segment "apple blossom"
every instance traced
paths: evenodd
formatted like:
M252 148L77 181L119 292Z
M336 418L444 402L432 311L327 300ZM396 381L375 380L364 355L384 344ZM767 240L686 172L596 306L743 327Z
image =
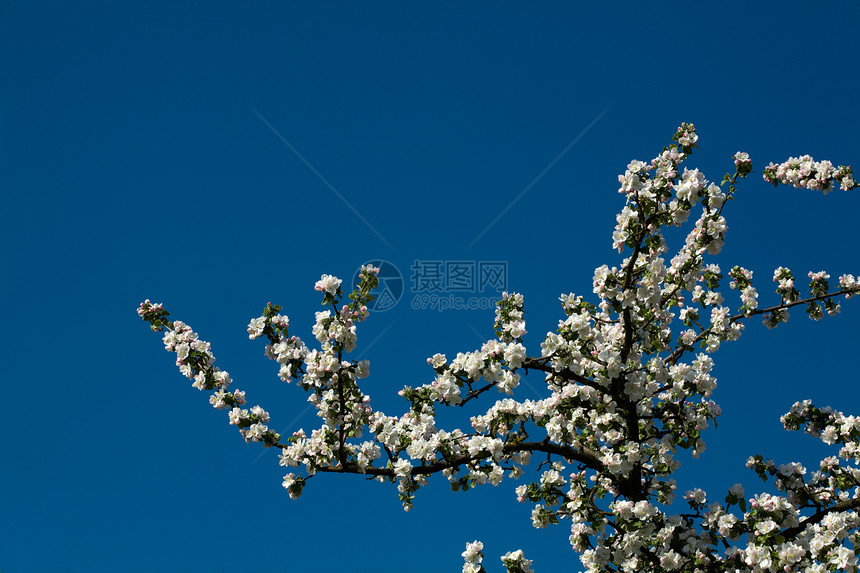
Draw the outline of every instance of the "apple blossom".
M165 331L163 343L196 389L211 391L210 404L224 410L244 439L280 449L280 465L302 470L284 475L283 486L294 499L317 473L360 474L393 484L406 510L433 474L442 474L454 491L533 476L515 487L516 501L532 504L531 523L540 529L568 522L570 543L588 572L649 571L803 571L856 570L860 520L860 418L800 400L781 419L787 431L804 431L835 450L812 471L795 461L779 464L758 454L748 458L748 469L773 485L773 492L747 494L742 484L733 485L722 500L697 487L685 493L682 513L674 506L679 448L698 456L705 448L704 434L720 414L713 353L741 336L749 318L760 317L770 329L788 320L790 309L803 304L810 319L839 313L839 299L860 295L860 282L852 275L840 275L837 288L831 288L827 271L809 271L809 296L803 295L792 271L780 266L773 273L776 297L756 288L753 271L734 265L727 273L728 286L739 295L723 297L723 270L711 258L720 253L729 229L724 211L737 192L738 180L753 172L752 160L743 151L733 155L734 171L716 185L699 170L682 165L699 145L695 126L682 123L671 145L649 162L633 160L618 179L625 201L612 234L612 246L627 257L593 271L593 302L573 293L560 295L563 314L555 331L544 335L539 356L529 356L525 344L524 297L519 293L503 293L495 312L495 338L450 360L440 353L427 359L433 379L398 392L410 405L404 414L394 417L376 409L357 381L369 377L369 362L349 360L378 280L378 267L362 266L359 283L344 302L341 279L325 274L315 284L327 309L316 313L312 332L319 346L313 349L288 331L289 319L272 303L248 325L249 339L266 338L265 356L278 363L278 376L307 392L321 424L310 432L300 429L284 440L268 428L269 414L259 406L245 409L245 392L227 390L232 378L215 366L210 346L181 321L170 321L163 305L144 301L137 312L156 331ZM851 169L803 156L764 168L765 181L828 193L837 182L846 191L856 186ZM435 410L488 398L493 387L502 394L463 429L438 427ZM516 398L521 379L540 371L549 396L539 400ZM483 572L483 543L474 541L463 551L465 573ZM508 573L531 573L532 562L516 549L500 557ZM694 216L689 230L672 256L663 229L684 225ZM541 462L530 474L527 467L536 453Z

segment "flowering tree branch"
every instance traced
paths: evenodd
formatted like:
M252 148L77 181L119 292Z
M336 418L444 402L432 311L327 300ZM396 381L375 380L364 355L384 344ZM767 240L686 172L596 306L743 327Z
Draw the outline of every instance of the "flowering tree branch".
M181 321L170 321L162 305L144 301L137 312L163 335L166 349L177 354L177 365L198 389L211 391L210 404L225 409L245 440L281 449L280 465L303 468L303 474L287 473L282 484L295 499L315 473L351 473L393 483L406 510L431 475L442 474L455 491L522 477L535 453L542 457L536 480L516 486L517 500L533 503L532 521L535 528L570 521L570 542L588 571L815 571L856 569L860 497L860 471L839 460L860 461L860 419L800 401L782 418L786 429L803 431L841 449L811 474L798 462L780 465L755 455L746 464L765 481L771 479L779 495L763 493L748 497L740 483L732 487L722 502L709 502L701 488L683 494L692 512L675 513L677 449L690 449L695 457L706 448L702 434L721 412L711 396L716 386L711 355L725 342L738 340L749 318L761 316L769 329L788 319L788 310L803 304L812 320L839 313L839 300L860 294L860 283L851 274L839 277L839 289L831 289L827 272L809 272L809 296L802 299L791 270L779 266L773 276L779 301L760 309L752 271L736 265L728 272L729 288L740 293L740 307L733 314L720 291L722 268L705 260L720 253L728 226L722 212L736 194L738 181L753 172L747 153L734 155L734 174L726 174L721 184L710 183L698 169L680 168L698 144L693 124L681 124L672 143L649 163L633 160L618 181L625 201L612 236L614 248L631 253L616 266L601 265L593 275L594 304L572 293L560 297L565 318L542 340L540 356L528 356L524 343L523 295L505 292L496 307L495 337L473 352L460 353L452 360L438 353L427 360L436 375L431 383L400 390L410 409L398 417L374 409L358 382L369 375L369 363L345 358L356 346L358 324L366 318L379 269L362 267L359 283L345 302L340 279L324 274L316 284L327 310L317 312L313 333L320 347L314 350L288 331L289 319L272 303L247 326L250 339L266 338L266 355L279 364L279 378L305 389L323 424L309 433L301 428L284 440L268 428L269 414L259 406L245 410L245 392L229 390L230 376L216 367L209 345ZM829 193L837 185L848 191L855 186L851 169L803 156L764 168L765 181ZM472 419L468 430L437 428L435 408L477 402L494 388L506 396ZM539 401L513 399L521 374L539 370L551 395ZM664 228L684 226L694 210L700 213L676 254L668 260ZM465 573L483 572L483 544L475 541L463 552ZM531 561L517 550L500 558L509 573L531 572Z

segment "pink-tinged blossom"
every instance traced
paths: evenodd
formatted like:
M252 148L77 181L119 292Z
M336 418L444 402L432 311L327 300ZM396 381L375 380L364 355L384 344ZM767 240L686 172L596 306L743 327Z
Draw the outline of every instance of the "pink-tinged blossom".
M340 279L331 275L324 274L319 281L317 281L314 288L318 291L327 293L334 296L342 283L341 279Z
M248 326L249 339L255 339L262 335L266 324L265 318L261 317L252 319Z

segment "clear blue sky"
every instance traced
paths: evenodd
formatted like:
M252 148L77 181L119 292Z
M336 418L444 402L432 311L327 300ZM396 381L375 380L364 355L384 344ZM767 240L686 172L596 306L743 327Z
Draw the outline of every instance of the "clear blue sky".
M720 263L752 268L766 302L773 267L858 274L857 223L860 195L774 189L759 179L762 166L801 153L859 166L857 4L725 3L682 8L666 3L358 2L0 2L0 232L3 311L0 560L1 573L121 572L144 573L287 571L459 571L465 542L482 538L491 568L508 549L523 548L539 572L579 570L565 526L534 531L528 506L515 503L512 483L454 495L441 480L420 492L413 512L403 513L393 488L355 478L315 477L298 502L287 499L275 453L246 443L179 373L158 339L134 314L144 297L159 301L198 331L252 403L268 408L275 430L317 427L300 390L280 382L259 341L248 341L245 326L270 301L284 305L295 333L307 338L320 300L312 285L325 272L347 279L366 260L387 259L403 273L407 292L394 308L373 316L360 328L358 353L372 361L366 388L379 408L397 415L407 408L394 392L432 379L427 356L475 349L492 334L492 310L414 310L410 266L416 261L507 262L507 288L525 294L531 355L560 318L559 293L590 294L593 268L620 260L611 248L611 231L621 203L616 177L632 158L650 160L683 120L698 126L701 147L690 163L718 181L739 149L751 153L756 169L726 213L730 229ZM790 324L769 333L757 322L716 356L722 417L703 458L682 467L681 490L702 485L717 498L739 480L754 494L757 479L742 463L756 452L784 461L822 456L813 439L782 431L777 417L803 397L859 414L856 361L860 301L848 301L839 317L812 323L796 311ZM531 377L518 396L540 395L541 377ZM469 412L456 410L445 424L466 423ZM528 186L575 140L535 185ZM520 197L476 242L479 234Z

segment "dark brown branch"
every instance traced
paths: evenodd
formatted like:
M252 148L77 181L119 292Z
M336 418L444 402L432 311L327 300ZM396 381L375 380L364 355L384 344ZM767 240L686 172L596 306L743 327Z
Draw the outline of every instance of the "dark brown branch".
M547 362L547 358L541 358L527 357L523 363L523 368L527 370L533 369L558 376L566 380L571 380L600 391L605 391L606 389L595 382L585 377L575 373L567 369L559 371L555 371Z
M613 393L625 411L625 422L629 439L636 443L640 443L639 422L636 403L629 400L622 390L624 375L622 372L612 381ZM624 365L632 349L634 338L634 326L629 306L622 310L622 319L624 334L624 341L619 357L622 365ZM645 497L641 489L641 467L637 462L633 467L623 485L624 494L633 501L639 501ZM633 285L633 268L640 252L642 242L647 233L643 233L638 242L631 256L625 271L626 274L622 292L628 291Z
M485 392L496 386L496 382L492 382L483 387L476 390L470 390L466 398L461 401L457 406L462 407L471 400L475 399L476 397Z
M736 322L744 318L760 315L778 310L787 309L796 306L848 294L854 294L858 291L851 289L844 289L842 290L788 303L784 303L765 309L754 310L747 313L739 313L728 318L730 323ZM668 362L674 363L686 352L688 347L680 346L668 356L666 360ZM709 327L701 332L689 347L691 347L705 338L710 332L713 327Z
M809 526L819 523L824 517L830 513L848 511L860 507L860 498L852 499L837 503L825 509L821 510L802 520L798 526L785 529L781 534L787 541L793 539L804 531Z
M555 444L547 440L540 442L527 442L507 444L503 445L503 454L511 454L524 451L533 452L543 452L581 463L592 469L601 472L606 470L604 465L591 451L581 451L569 446ZM489 452L484 452L475 456L462 456L440 461L425 465L413 467L411 475L429 475L485 459L493 455ZM323 467L317 468L317 472L362 474L372 476L396 477L393 469L385 468L367 467L363 473L352 463L347 463L332 467Z
M838 296L848 294L853 294L858 292L852 289L844 289L839 291L816 296L801 300L796 301L792 303L785 303L765 309L751 311L747 314L743 313L732 316L729 320L734 322L742 318L759 315L778 310L786 309L803 304L807 304L815 301L824 300Z
M624 332L624 341L620 356L621 363L624 364L632 348L633 340L633 331L632 318L630 312L629 307L625 307L622 313L622 317ZM633 280L633 268L640 252L642 239L644 241L644 234L638 242L632 253L625 271L625 280L622 288L622 292L629 290L632 286Z

